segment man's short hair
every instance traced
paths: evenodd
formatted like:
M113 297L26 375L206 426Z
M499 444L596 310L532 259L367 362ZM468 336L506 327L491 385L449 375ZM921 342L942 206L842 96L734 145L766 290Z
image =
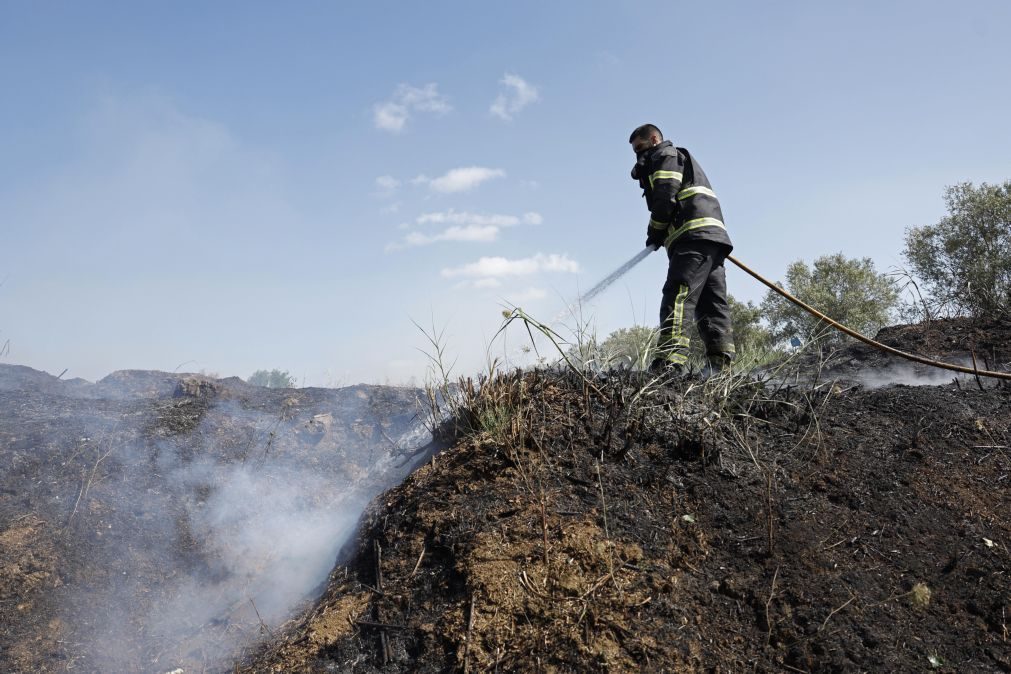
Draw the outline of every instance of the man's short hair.
M664 136L657 126L650 124L645 124L636 128L632 133L629 139L629 143L633 143L638 139L647 139L655 133L662 142Z

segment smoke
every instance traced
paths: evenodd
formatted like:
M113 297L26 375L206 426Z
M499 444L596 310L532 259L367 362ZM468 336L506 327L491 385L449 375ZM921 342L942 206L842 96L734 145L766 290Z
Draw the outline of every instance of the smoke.
M121 403L84 400L74 431L88 441L86 452L72 458L95 470L86 495L76 479L60 500L68 509L80 492L79 506L71 522L80 557L68 562L69 581L61 600L62 623L74 626L75 657L82 657L94 671L210 671L229 667L236 655L276 628L318 594L370 498L400 482L426 454L405 461L404 455L431 443L431 436L416 414L413 391L377 388L333 391L311 390L294 403L282 393L256 393L274 397L254 408L245 401L160 398L138 403L136 396Z
M935 386L951 384L955 380L964 382L972 379L972 375L967 375L937 368L907 363L895 363L884 367L863 370L851 376L854 380L869 389L879 388L891 385L920 386ZM966 361L954 364L970 366Z
M307 596L325 577L333 566L338 549L349 536L364 505L363 496L334 493L332 486L306 469L272 465L258 469L203 466L191 471L184 470L170 478L189 482L195 490L213 481L215 489L206 502L192 507L189 513L190 536L199 543L199 554L210 562L205 569L195 569L174 584L172 601L155 608L148 622L152 636L170 641L191 628L199 628L216 619L257 625L261 618L269 627L283 621L294 604ZM220 655L235 651L236 644L225 642Z

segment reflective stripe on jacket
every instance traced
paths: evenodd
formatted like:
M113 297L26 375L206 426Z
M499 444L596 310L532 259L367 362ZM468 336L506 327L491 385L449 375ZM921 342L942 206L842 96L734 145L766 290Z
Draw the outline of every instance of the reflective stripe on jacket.
M727 233L719 201L701 167L686 149L674 146L670 141L664 141L647 151L640 175L640 182L651 214L649 226L650 230L662 230L664 234L664 246L669 250L675 241L706 240L724 244L732 248L732 243Z

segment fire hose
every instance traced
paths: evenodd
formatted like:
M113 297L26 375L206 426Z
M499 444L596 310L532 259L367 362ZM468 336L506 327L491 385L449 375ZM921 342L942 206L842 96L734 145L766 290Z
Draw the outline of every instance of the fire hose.
M896 349L869 338L841 324L825 315L751 269L731 255L727 255L727 259L751 276L785 298L803 309L812 315L844 333L868 345L896 356L918 363L942 369L983 377L988 377L1011 381L1011 373L985 370L981 370L975 367L975 354L972 353L973 367L967 367L930 359Z

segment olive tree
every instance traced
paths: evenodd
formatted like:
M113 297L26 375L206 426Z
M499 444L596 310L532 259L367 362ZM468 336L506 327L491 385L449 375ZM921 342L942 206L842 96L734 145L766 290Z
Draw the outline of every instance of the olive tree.
M861 333L873 336L880 328L887 324L898 305L899 293L896 281L888 276L877 272L871 259L849 259L839 253L817 258L810 267L803 261L795 261L787 268L785 288L793 295L835 320ZM808 339L819 338L836 345L847 338L781 295L769 290L761 306L772 332L772 339L778 342L797 337Z
M907 229L904 256L914 275L923 281L929 307L936 311L968 315L980 318L1006 318L1011 312L1011 181L1006 181L1000 185L962 183L946 188L944 199L949 213L936 224Z

